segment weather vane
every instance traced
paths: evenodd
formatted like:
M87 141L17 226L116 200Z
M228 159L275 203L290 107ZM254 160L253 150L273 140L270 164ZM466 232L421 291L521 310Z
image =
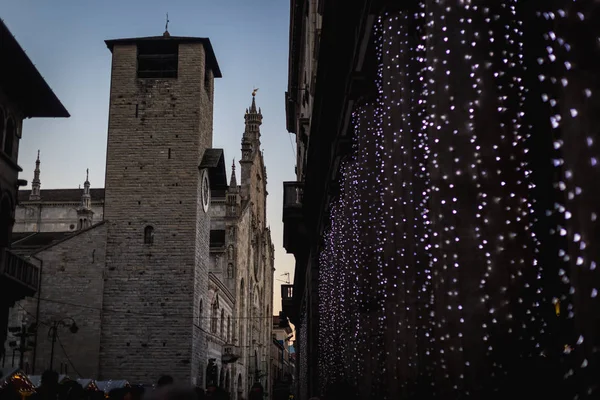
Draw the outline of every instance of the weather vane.
M168 12L166 14L166 20L165 31L168 31L168 25L169 21Z
M256 96L256 94L259 89L260 88L254 88L253 93L252 91L252 96Z

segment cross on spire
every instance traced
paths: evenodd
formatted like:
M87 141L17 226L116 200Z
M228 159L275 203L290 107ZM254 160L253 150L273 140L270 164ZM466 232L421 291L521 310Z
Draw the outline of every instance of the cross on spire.
M168 25L170 21L169 20L168 13L166 13L166 17L165 32L163 33L163 37L169 37L170 35L168 31Z

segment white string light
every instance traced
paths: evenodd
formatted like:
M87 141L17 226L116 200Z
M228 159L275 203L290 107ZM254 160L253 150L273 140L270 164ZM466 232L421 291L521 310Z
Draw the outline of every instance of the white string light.
M519 363L519 357L538 357L539 293L536 282L541 271L535 256L537 240L533 232L533 206L528 194L533 185L527 159L528 130L522 124L525 89L522 79L523 61L522 25L515 10L516 0L504 1L486 8L464 1L451 7L443 0L420 1L414 11L383 15L376 24L374 44L379 64L376 103L357 105L354 114L354 145L352 157L341 167L341 190L331 209L330 228L324 238L325 246L320 258L320 376L323 387L336 380L352 377L369 384L369 394L389 399L401 393L446 395L499 390L504 375ZM361 232L376 228L375 247ZM371 201L370 214L358 211L363 200ZM370 170L375 174L374 184L366 184ZM367 145L368 138L374 139L374 150ZM353 279L364 280L353 287Z

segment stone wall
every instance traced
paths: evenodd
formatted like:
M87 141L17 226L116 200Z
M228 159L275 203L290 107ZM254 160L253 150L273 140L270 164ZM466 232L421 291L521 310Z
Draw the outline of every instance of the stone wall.
M98 377L101 311L104 281L103 272L105 259L106 225L101 222L35 255L42 263L33 258L30 260L41 266L41 287L35 297L22 300L11 309L9 326L20 326L23 320L32 323L39 316L35 370L35 374L40 374L50 366L50 357L52 344L48 332L54 321L64 320L65 324L71 324L73 319L79 328L78 332L73 335L65 325L58 328L54 351L53 368L59 372L65 365L72 376L80 375L85 378L94 378ZM33 367L33 352L27 352L25 360L29 367ZM7 354L12 354L12 350L7 346ZM19 365L17 354L15 366ZM40 295L38 312L38 299Z
M73 231L77 230L78 224L78 217L77 210L81 203L56 203L46 204L38 202L35 203L23 202L17 208L15 212L15 224L12 232L58 232ZM97 223L103 220L103 214L104 210L103 201L95 201L92 199L93 222Z
M105 217L108 221L108 235L104 308L120 311L103 315L100 376L152 383L162 374L168 373L179 381L194 382L198 376L199 361L206 358L206 342L197 324L200 299L206 298L209 249L209 220L201 206L199 165L205 149L212 145L212 122L213 74L209 71L205 76L205 52L201 43L179 44L178 79L136 79L136 45L114 45L113 53L106 174ZM151 226L154 231L152 244L144 244L144 229Z
M223 288L221 280L216 276L211 274L209 279L208 296L209 301L206 305L206 310L204 314L204 324L207 334L208 347L207 356L208 360L215 357L219 372L219 380L220 384L221 370L223 374L223 387L225 387L226 377L229 376L229 388L231 388L231 380L232 368L231 364L227 365L223 365L221 361L221 357L223 353L223 348L226 344L231 343L231 336L233 333L234 311L233 297L229 291ZM212 313L215 302L217 311L216 316Z

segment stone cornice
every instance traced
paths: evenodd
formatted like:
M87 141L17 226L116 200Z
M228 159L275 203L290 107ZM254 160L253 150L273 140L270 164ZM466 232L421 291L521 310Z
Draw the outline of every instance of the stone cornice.
M212 283L215 284L220 291L230 300L231 304L235 304L235 299L233 295L230 291L213 272L209 272L209 278Z

